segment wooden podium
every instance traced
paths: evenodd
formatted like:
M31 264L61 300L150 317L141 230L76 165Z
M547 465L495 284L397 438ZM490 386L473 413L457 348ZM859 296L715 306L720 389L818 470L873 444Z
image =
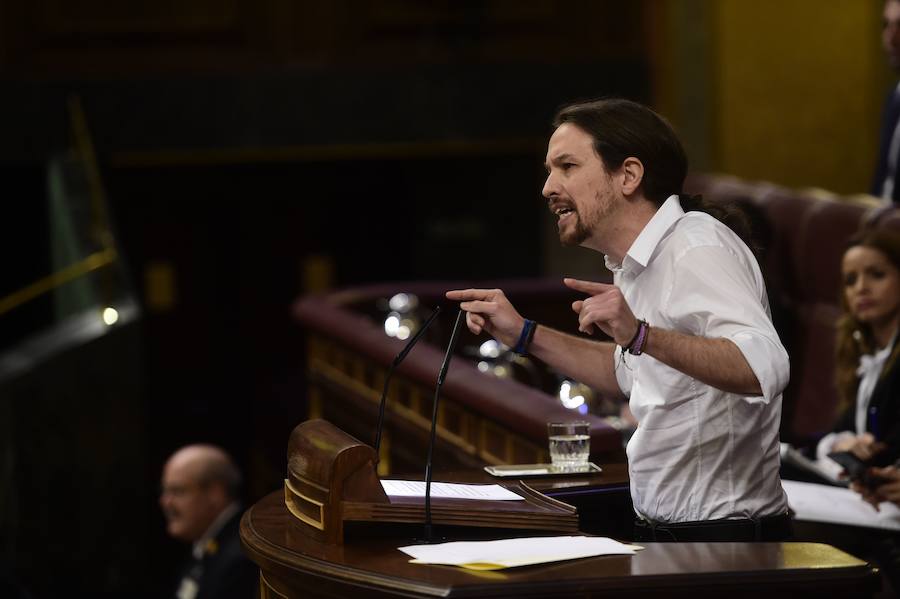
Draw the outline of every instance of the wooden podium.
M872 597L881 583L873 567L830 546L813 543L647 543L645 549L632 556L603 556L484 573L451 567L409 563L409 556L396 549L416 542L400 532L392 536L358 535L339 545L317 541L300 528L295 517L287 510L281 492L269 495L251 507L242 517L240 534L245 552L260 568L260 599L321 599L377 597L429 598L520 597L530 599L568 597L605 599L609 597L695 599L699 597L790 599L806 596L818 598ZM472 535L451 540L473 540Z
M388 498L376 474L374 450L324 420L310 420L298 425L291 434L288 446L288 472L284 488L284 503L300 530L314 539L331 544L344 543L344 522L399 523L420 523L425 521L424 501L420 498ZM578 517L576 508L537 492L521 480L509 487L522 497L524 501L497 501L459 500L432 497L432 522L437 525L542 530L573 532L578 531Z
M363 597L567 597L596 598L613 596L694 598L699 595L773 599L810 595L818 597L872 596L878 587L878 575L870 565L827 545L805 543L650 543L634 556L604 556L489 572L476 572L453 567L413 564L397 547L417 543L406 524L424 521L422 500L387 498L374 471L374 450L323 420L308 420L295 428L288 444L288 474L283 492L274 492L250 508L242 517L240 531L244 551L260 568L260 599ZM552 531L538 534L571 533L577 529L576 509L533 491L520 482L510 487L524 496L524 501L487 502L433 498L433 523L454 525L451 541L535 535L524 529ZM368 523L354 528L351 534L344 526L351 522Z

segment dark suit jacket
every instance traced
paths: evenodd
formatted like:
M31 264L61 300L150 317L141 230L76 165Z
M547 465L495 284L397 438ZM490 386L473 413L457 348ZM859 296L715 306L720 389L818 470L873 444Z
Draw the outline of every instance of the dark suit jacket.
M876 456L872 461L873 465L882 466L894 463L900 456L900 360L897 360L891 369L880 378L875 388L869 406L877 408L877 431L869 430L871 423L867 417L867 431L873 434L880 441L884 442L887 446L885 450ZM856 406L855 401L843 414L835 428L836 431L855 431L855 414Z
M239 536L240 511L228 521L215 538L215 551L206 551L200 563L199 589L195 599L252 599L256 597L259 586L259 568L242 553ZM185 574L198 567L196 560L190 559L183 570Z
M887 161L890 144L900 116L900 94L897 94L895 89L891 89L885 102L882 117L878 158L870 192L876 196L881 196L885 176L887 172ZM895 169L895 183L892 198L895 203L900 202L900 169Z

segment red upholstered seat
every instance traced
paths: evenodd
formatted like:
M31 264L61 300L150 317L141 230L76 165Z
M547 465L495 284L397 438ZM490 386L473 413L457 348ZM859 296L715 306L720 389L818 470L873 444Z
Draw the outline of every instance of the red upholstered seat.
M837 395L833 380L835 324L840 314L840 261L848 241L860 227L875 217L873 226L900 229L900 211L893 209L874 214L872 204L806 191L795 191L768 183L754 183L730 177L711 175L691 175L686 186L688 193L703 193L704 197L713 202L733 202L746 208L759 220L756 227L761 249L760 261L767 283L774 322L791 359L791 380L785 392L782 423L782 440L800 444L810 442L831 429L837 417Z

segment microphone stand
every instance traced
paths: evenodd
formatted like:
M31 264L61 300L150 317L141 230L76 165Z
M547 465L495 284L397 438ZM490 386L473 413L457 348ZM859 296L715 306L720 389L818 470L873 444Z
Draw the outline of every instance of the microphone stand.
M422 336L425 331L434 321L441 310L440 306L436 306L432 313L422 326L395 358L389 368L385 378L384 386L380 401L374 446L376 469L380 459L380 447L386 400L391 377L395 369L405 358L412 348Z
M433 543L432 536L431 497L430 493L432 478L432 459L436 433L436 425L440 391L448 370L450 361L457 341L459 331L465 314L464 310L459 310L457 316L442 366L439 373L437 381L433 403L433 411L431 424L430 439L427 456L425 475L426 482L425 503L424 543Z

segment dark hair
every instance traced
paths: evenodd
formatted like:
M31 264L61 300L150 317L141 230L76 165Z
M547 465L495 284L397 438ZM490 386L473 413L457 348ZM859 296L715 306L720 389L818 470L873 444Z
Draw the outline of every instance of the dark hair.
M683 186L688 168L687 156L677 134L666 119L649 108L636 102L619 98L605 98L569 104L558 110L553 120L554 129L566 123L571 123L592 137L595 150L608 172L619 169L627 157L634 157L642 162L644 170L641 186L644 196L656 205L661 206L670 195L676 194L684 211L703 211L721 221L733 231L759 256L759 249L753 241L750 223L742 207L721 203L714 204L704 201L702 197L683 194Z
M670 124L661 116L641 104L626 99L601 99L567 105L557 112L553 121L554 129L568 122L589 134L594 139L594 148L608 170L613 171L619 169L627 157L636 157L645 166L641 187L645 197L659 206L672 194L680 194L688 170L688 161L682 145Z
M871 330L868 326L857 321L847 304L843 281L842 280L839 300L843 312L837 324L835 378L842 405L848 406L852 404L856 396L859 379L856 373L861 355L871 353L877 349ZM855 235L848 241L845 252L855 247L871 248L881 252L894 267L900 270L900 233L888 230L865 229ZM889 372L895 364L900 353L900 343L896 344L882 370L881 377Z

